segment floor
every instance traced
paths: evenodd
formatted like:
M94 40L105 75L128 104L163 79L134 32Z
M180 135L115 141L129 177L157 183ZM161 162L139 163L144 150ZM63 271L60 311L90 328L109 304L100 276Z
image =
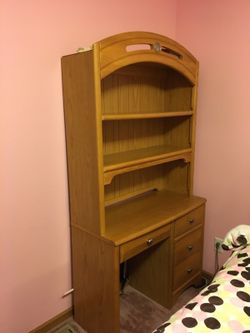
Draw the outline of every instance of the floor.
M86 331L81 328L73 319L74 318L70 318L68 319L59 325L55 328L47 332L48 333L86 333Z
M196 296L199 290L191 287L186 290L178 299L176 304L169 310L163 307L129 286L126 286L124 293L121 297L120 302L120 333L150 333L163 322L167 320L174 313L191 299ZM66 321L47 333L87 333L71 318Z

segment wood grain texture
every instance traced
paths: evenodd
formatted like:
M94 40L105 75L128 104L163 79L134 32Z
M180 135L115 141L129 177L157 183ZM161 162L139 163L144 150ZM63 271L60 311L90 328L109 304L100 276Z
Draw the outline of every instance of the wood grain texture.
M182 290L199 278L201 274L205 199L192 195L193 184L196 110L198 75L198 62L184 47L172 40L158 34L143 32L132 32L112 36L94 44L92 50L64 57L62 61L63 84L70 200L70 212L72 228L72 248L75 320L89 332L119 333L119 263L128 260L131 284L139 290L164 306L170 307ZM147 248L146 241L151 238L155 240L155 244ZM192 244L192 250L186 250Z
M202 273L202 271L198 271L198 272L191 277L192 278L187 278L185 282L181 285L180 286L179 288L175 289L172 290L171 300L172 302L172 306L176 302L178 298L183 292L185 290L191 286L195 286L197 284L201 283Z
M99 170L102 163L101 152L99 152L97 115L96 104L96 97L94 73L94 66L93 51L66 56L62 58L62 65L64 106L66 137L67 152L70 211L71 222L82 226L89 230L98 234L104 229L103 196L103 185Z
M149 162L154 161L164 160L169 157L177 156L180 160L184 153L185 154L192 152L191 148L182 149L181 147L164 145L160 146L147 147L130 151L128 151L111 154L104 156L104 172L126 168L131 166L135 166Z
M126 174L128 179L133 177L134 173L130 172L135 171L142 169L144 170L150 167L150 171L155 170L151 167L169 163L175 161L180 162L184 161L185 163L189 163L192 157L192 153L190 149L188 149L172 152L167 153L166 151L159 155L152 155L152 150L154 151L161 150L162 153L162 147L154 147L153 149L149 148L148 150L140 150L132 153L132 157L137 155L137 159L133 160L131 158L131 154L125 154L125 158L129 161L115 164L111 164L104 172L104 185L110 184L115 176ZM121 154L118 154L117 158L115 157L116 160L119 160ZM188 180L185 184L188 190ZM136 183L136 178L132 180ZM151 156L144 156L146 155L150 155L151 152ZM110 168L110 170L106 170ZM119 192L120 194L120 187ZM189 177L189 175L186 176Z
M153 113L149 112L143 113L130 113L110 114L103 114L102 116L102 120L105 121L119 120L138 119L146 119L165 118L176 117L191 116L193 115L193 111L189 110L191 111L186 111L164 112Z
M170 68L151 63L131 65L120 69L102 80L102 116L117 117L127 115L122 121L113 120L105 121L103 125L104 178L104 184L110 184L117 175L175 160L193 161L193 152L191 144L191 131L193 111L189 113L192 106L192 85L180 74ZM119 188L116 183L114 197L119 193ZM172 116L156 118L159 113ZM185 186L190 187L190 173ZM133 178L133 174L129 174L128 179ZM133 119L128 119L131 113ZM145 120L140 115L141 114L145 115ZM150 117L146 118L148 113ZM130 191L133 192L133 186ZM179 112L180 109L185 111Z
M193 255L188 257L184 260L174 267L174 272L173 289L175 290L184 285L194 278L198 273L201 273L202 252L198 252L193 254Z
M165 225L174 221L184 215L189 213L192 210L204 204L205 199L197 197L188 197L184 194L180 194L166 191L155 191L149 193L146 195L115 205L106 207L106 230L105 237L113 241L117 245L119 245Z
M163 241L137 256L131 259L128 264L129 278L130 284L144 294L165 307L169 308L171 304L170 294L171 288L171 278L170 280L171 269L172 261L171 263L170 244L170 231L169 233L169 237Z
M174 261L175 265L177 265L182 261L191 256L195 253L200 252L198 253L202 253L203 239L203 228L199 226L197 230L197 227L190 235L190 233L175 242L175 250Z
M194 81L196 78L196 59L182 46L169 38L158 34L147 32L135 32L131 32L115 35L107 38L93 45L99 45L101 57L100 59L101 73L102 78L110 74L115 70L127 65L145 61L163 64L183 73L190 81ZM137 49L131 52L127 52L127 46L132 45L141 45L139 44L145 45L146 44L150 46L150 50L141 49Z
M73 277L74 299L74 319L87 331L93 333L101 332L108 333L112 332L119 333L119 249L99 239L73 227L72 230L72 255Z
M154 65L146 63L131 65L114 72L101 81L102 105L102 111L103 115L120 114L159 113L165 113L166 115L171 112L189 111L193 111L192 98L192 89L193 85L181 74L167 67Z
M205 204L187 214L181 218L175 221L173 231L173 239L175 239L173 246L174 262L173 279L172 302L173 304L184 289L190 286L201 282L202 270L203 245L204 237L204 226Z
M157 229L156 229L138 238L134 239L131 241L125 243L120 246L120 262L122 262L144 251L150 247L155 245L156 244L169 237L170 231L170 226L168 225Z
M172 147L172 151L191 148L189 132L190 123L190 119L185 117L178 117L176 118L165 119L137 120L132 120L116 121L105 123L103 128L104 142L104 156L124 152L128 153L141 149L157 147L166 147L168 153Z
M203 205L200 207L190 212L181 218L178 219L175 223L175 237L181 236L179 237L181 237L187 232L188 232L198 225L202 225L204 222L205 206Z

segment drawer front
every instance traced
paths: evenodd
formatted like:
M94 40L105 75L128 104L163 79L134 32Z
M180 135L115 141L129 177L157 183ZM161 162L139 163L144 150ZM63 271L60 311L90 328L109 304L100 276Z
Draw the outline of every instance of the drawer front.
M185 260L187 258L198 252L202 253L203 237L203 228L199 228L196 230L188 234L177 241L175 243L175 256L174 261L175 265L177 265L181 262Z
M180 287L195 276L201 269L202 256L200 252L198 252L187 258L176 266L175 265L174 273L174 277L173 281L174 285L174 290Z
M190 230L196 226L203 223L204 219L204 205L194 210L187 214L183 217L176 220L175 223L174 233L175 237L177 237Z
M170 227L169 225L155 230L140 237L121 245L120 248L120 262L123 262L128 259L151 247L170 236Z

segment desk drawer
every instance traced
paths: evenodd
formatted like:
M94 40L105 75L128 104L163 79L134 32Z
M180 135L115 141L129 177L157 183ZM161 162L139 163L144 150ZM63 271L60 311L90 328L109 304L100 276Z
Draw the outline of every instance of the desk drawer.
M185 215L184 217L180 218L175 221L175 232L174 230L175 237L179 236L186 232L187 232L196 226L203 223L204 219L204 206L202 206L198 208Z
M120 262L123 262L130 258L151 247L170 236L170 226L168 225L163 227L162 227L153 231L133 240L123 244L120 247Z
M201 263L202 257L200 252L198 252L187 258L176 266L175 265L174 273L174 277L173 281L174 285L174 290L180 287L194 277L201 269Z
M203 228L200 228L188 234L177 241L175 243L175 260L174 258L175 265L177 265L182 261L191 256L195 253L198 252L202 253L202 242L203 238L202 232L203 234Z

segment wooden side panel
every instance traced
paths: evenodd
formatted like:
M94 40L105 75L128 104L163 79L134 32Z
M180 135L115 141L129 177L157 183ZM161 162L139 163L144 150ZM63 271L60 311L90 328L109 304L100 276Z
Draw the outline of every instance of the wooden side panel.
M151 248L137 256L133 258L129 261L129 282L131 286L132 286L150 298L162 305L169 308L171 304L171 260L172 256L170 254L170 237L160 243Z
M194 167L194 162L195 150L196 130L196 114L197 100L198 80L198 64L197 66L197 75L196 84L193 88L192 95L192 109L194 110L194 114L192 118L192 122L190 125L190 134L192 150L193 150L192 159L190 165L190 176L189 183L190 195L194 194L193 193L193 187Z
M72 227L72 252L74 300L74 318L88 333L119 333L119 249L98 238L94 237L83 231Z
M103 186L100 171L102 168L101 137L100 116L96 106L99 92L95 88L93 51L92 51L67 56L62 58L63 91L67 149L68 175L70 199L70 207L71 223L81 226L87 230L99 234L104 230L103 194Z

